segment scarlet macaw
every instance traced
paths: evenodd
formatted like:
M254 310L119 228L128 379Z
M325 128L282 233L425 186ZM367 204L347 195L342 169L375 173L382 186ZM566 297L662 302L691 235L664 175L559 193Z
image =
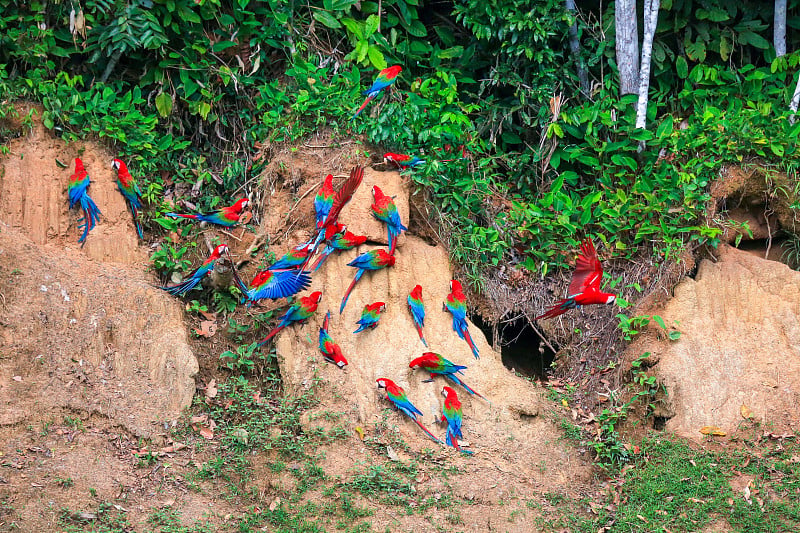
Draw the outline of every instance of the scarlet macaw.
M112 168L117 169L117 185L120 192L124 197L131 212L134 224L140 239L143 239L143 233L138 214L142 206L141 192L136 181L129 172L125 163L119 159L112 160Z
M446 438L446 443L462 453L472 454L471 451L464 450L459 446L458 439L463 437L461 428L463 416L461 404L455 391L450 387L444 385L442 393L445 398L442 421L447 423Z
M315 291L308 296L302 297L287 310L281 318L279 325L270 332L263 340L258 343L259 348L265 344L280 331L286 327L296 322L305 322L314 314L323 294L319 291Z
M368 328L376 328L379 322L381 315L386 309L386 304L383 302L376 302L374 303L365 305L360 318L357 322L359 325L359 328L353 332L358 333Z
M175 285L159 287L175 296L180 296L191 290L201 283L202 279L210 272L212 271L216 263L221 257L223 253L228 253L228 247L224 244L216 247L206 261L199 267L190 273L183 282Z
M426 163L426 161L416 156L412 156L404 154L398 154L389 152L389 153L384 154L384 163L393 163L400 169L407 169L418 165L422 165Z
M600 287L603 275L602 267L591 239L585 239L582 244L576 263L575 271L573 272L567 298L560 300L543 314L533 320L554 318L570 310L584 305L599 304L612 304L617 298L613 294L601 292Z
M358 281L363 275L365 271L369 270L374 271L395 265L395 256L389 254L382 249L375 249L360 255L347 265L352 266L358 269L352 282L344 294L340 307L340 314L343 312L350 294Z
M404 390L388 378L378 378L376 381L378 388L384 388L386 391L385 399L393 403L395 407L410 418L424 431L426 435L439 444L443 444L441 440L434 436L419 420L417 416L423 414L409 400Z
M372 190L374 202L371 206L373 216L387 225L389 248L389 253L393 255L397 239L402 231L409 229L402 224L397 207L392 198L384 194L380 188L376 185Z
M242 198L233 205L215 210L208 213L187 214L167 213L165 216L176 218L182 218L196 220L226 227L233 227L239 222L242 212L250 202L247 198Z
M328 311L324 320L323 326L320 328L319 335L319 349L324 359L328 362L336 365L340 368L343 368L349 363L343 355L340 346L334 342L328 331L330 318L330 311Z
M416 285L412 290L407 298L408 308L412 315L413 320L419 336L424 345L427 347L428 345L424 337L423 331L425 314L424 304L422 298L422 289L421 285Z
M456 280L451 280L450 286L451 290L444 305L445 309L451 313L453 317L453 328L462 339L466 340L477 360L479 357L479 352L471 337L466 320L466 299L460 283Z
M361 94L366 95L366 99L350 120L354 120L362 111L372 99L379 95L381 91L392 85L395 82L398 75L402 70L402 66L396 65L381 70L370 88L365 91Z
M456 374L463 374L462 370L468 369L464 366L455 364L438 354L433 352L424 352L422 356L414 359L409 364L410 369L415 369L419 368L430 373L432 378L436 375L440 375L453 382L454 384L462 386L469 394L477 396L487 401L485 397L478 393L461 380Z
M95 227L101 213L95 203L88 194L87 190L90 184L90 179L80 158L75 158L75 173L70 176L68 186L69 208L72 209L75 205L79 203L83 213L83 218L79 220L79 227L83 232L78 241L83 246L89 231Z

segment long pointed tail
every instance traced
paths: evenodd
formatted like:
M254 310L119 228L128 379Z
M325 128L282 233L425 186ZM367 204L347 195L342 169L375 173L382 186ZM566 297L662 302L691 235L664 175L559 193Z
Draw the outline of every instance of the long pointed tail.
M387 226L388 231L389 249L389 254L394 256L394 253L398 237L399 237L399 233L390 226Z
M334 250L331 246L326 246L309 269L311 272L315 272L321 267L324 262L331 254Z
M159 287L174 296L183 296L187 292L191 290L197 286L200 282L201 278L190 277L186 280L178 284L171 286L165 286Z
M188 214L166 213L165 216L175 218L183 218L187 219L198 220L198 215Z
M359 109L358 109L350 120L354 120L363 110L373 98L372 96L368 96L365 100L364 102Z
M349 296L356 284L363 274L365 272L364 269L359 269L354 277L354 278L344 295L340 307L340 315L345 307L348 300Z
M80 202L83 215L82 221L79 221L79 229L82 229L82 234L78 241L83 246L90 230L94 229L99 219L101 212L89 195L85 193L80 198Z
M138 210L130 200L128 203L132 216L135 227L138 235L140 239L144 240L142 227L139 218L139 214Z
M422 327L420 324L415 323L416 329L418 333L419 337L425 346L428 347L428 345L424 337L424 335Z
M464 381L454 374L445 374L444 377L449 380L465 389L469 394L474 395L486 401L491 404L489 400L466 384Z
M470 347L475 358L478 359L480 358L479 352L473 341L468 328L465 323L463 327L463 336L466 341Z
M414 422L421 428L426 435L434 441L439 444L444 444L441 440L431 433L417 418L413 418Z
M259 348L260 347L267 343L271 339L278 333L287 326L284 325L279 325L270 332L263 340L256 344Z
M544 313L534 318L534 320L547 319L553 318L561 315L565 313L569 310L578 307L573 298L568 298L559 301L550 308Z

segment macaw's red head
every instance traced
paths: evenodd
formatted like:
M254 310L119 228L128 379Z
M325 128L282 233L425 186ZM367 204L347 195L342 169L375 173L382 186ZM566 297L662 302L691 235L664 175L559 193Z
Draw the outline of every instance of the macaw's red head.
M307 297L309 301L314 302L312 303L317 304L321 301L322 297L322 293L319 291L315 291Z
M387 266L393 266L395 263L395 256L388 253L382 249L377 249L377 258L380 264Z
M451 279L450 286L451 292L459 293L462 292L462 287L461 283L457 280L453 279L452 281Z
M224 253L228 253L229 251L227 245L223 244L218 246L217 246L212 253L212 257L218 258L222 256Z
M240 212L244 209L249 205L249 199L247 198L242 198L236 202L233 207L235 212Z
M442 390L442 395L447 398L452 398L457 399L457 395L455 391L455 390L448 386L444 386Z
M119 172L126 173L128 172L126 165L122 160L118 159L113 159L112 163L111 164L112 168L113 168Z
M616 296L614 295L609 295L605 303L606 304L611 304L615 302L616 298Z
M420 367L425 368L427 367L436 366L438 362L438 354L431 352L424 352L422 356L414 359L409 363L409 368L414 369Z
M400 65L396 65L386 68L383 72L388 77L386 78L392 79L396 77L402 70L402 68Z
M393 381L387 378L377 378L376 383L378 388L386 388L395 385Z
M385 197L385 195L380 188L376 185L372 187L372 191L373 197L376 201L379 199L383 197Z
M79 158L75 158L75 169L76 173L80 172L84 172L85 170L82 160Z
M415 299L420 299L422 296L422 289L421 285L417 284L412 290L411 289L410 296Z
M348 365L348 362L344 356L342 355L340 347L337 344L335 348L336 349L333 357L333 361L339 368L343 368Z
M373 308L377 310L377 312L382 313L386 310L386 304L383 302L375 302L372 306Z

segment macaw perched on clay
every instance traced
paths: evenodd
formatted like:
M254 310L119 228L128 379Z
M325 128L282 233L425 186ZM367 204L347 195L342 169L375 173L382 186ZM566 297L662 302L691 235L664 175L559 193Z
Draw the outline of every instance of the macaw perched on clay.
M377 302L365 305L360 318L356 323L359 324L359 328L352 333L358 333L369 328L373 329L377 327L382 313L386 310L386 304L383 302Z
M323 181L323 183L315 198L314 202L316 223L316 228L318 229L322 228L325 221L333 206L335 195L336 193L333 186L333 174L328 174Z
M372 188L373 198L373 203L371 206L373 216L380 221L386 223L388 233L389 253L393 255L397 239L402 231L406 231L408 228L402 224L397 207L392 198L384 194L377 185Z
M140 239L143 239L143 233L138 213L142 206L142 199L140 190L136 181L129 172L125 163L119 159L112 160L112 168L117 169L117 185L120 192L125 199L131 212L134 224Z
M288 309L281 318L279 325L270 332L263 340L258 343L259 348L265 344L284 328L296 322L305 323L316 311L323 294L319 291L315 291L308 296L302 297L292 305Z
M274 272L283 271L292 271L300 269L303 264L307 261L310 253L311 247L308 243L304 243L295 247L268 267L268 269Z
M463 437L461 428L463 417L462 407L455 391L450 387L444 385L442 393L445 398L443 411L442 422L447 422L446 439L447 445L454 447L457 451L472 455L471 451L464 450L459 446L458 439Z
M335 251L343 251L351 249L364 244L367 240L367 236L358 236L347 230L346 226L340 225L340 230L325 240L325 247L322 251L317 259L310 268L310 272L316 272L321 266L324 261Z
M245 286L236 273L234 279L238 288L242 291L247 301L256 302L262 299L278 299L288 297L295 294L308 287L312 280L307 272L283 271L274 271L269 268L256 273L249 285Z
M436 375L440 375L465 389L469 394L477 396L487 401L487 399L467 385L457 374L463 374L462 370L466 370L467 366L457 365L438 354L433 352L424 352L422 356L414 359L409 363L409 367L413 370L419 368L426 372L430 373L431 379Z
M393 266L395 263L395 259L394 255L389 254L382 249L375 249L358 256L347 265L358 269L353 280L344 295L340 307L340 314L343 312L350 294L358 281L367 270L374 271Z
M221 208L207 213L187 214L168 213L164 216L175 218L182 218L195 220L214 224L225 227L232 227L238 224L242 213L249 203L248 198L242 198L231 206Z
M569 310L585 305L598 304L612 304L617 298L613 294L601 292L600 287L603 275L602 267L593 244L591 240L587 239L582 243L568 291L568 297L557 302L542 315L535 317L535 320L552 318L565 313Z
M456 280L451 280L450 286L451 290L443 307L453 315L453 328L461 338L467 342L471 349L476 359L479 359L479 352L471 337L466 320L466 298L463 292L461 284Z
M426 161L416 156L412 156L405 154L398 154L389 152L384 154L384 163L392 163L400 169L405 169L414 167L418 165L422 165L426 163Z
M217 261L221 259L222 255L228 253L228 247L224 244L216 247L206 261L199 267L190 273L182 283L170 286L159 287L175 296L180 296L193 289L198 286L206 275L213 270Z
M407 298L408 308L412 315L413 320L419 336L423 344L427 347L428 345L424 337L423 331L425 314L424 304L422 298L422 289L421 285L416 285L411 291Z
M334 342L328 331L330 319L330 311L328 311L324 320L323 326L320 328L319 335L319 349L325 361L334 364L340 368L343 368L349 363L343 355L340 346Z
M90 179L80 158L75 158L75 173L70 176L68 186L69 208L72 209L76 204L80 204L80 207L83 213L83 218L79 220L78 228L82 230L82 234L78 241L83 246L90 230L95 227L101 213L95 203L88 194L87 190L90 184Z
M392 85L395 82L398 75L402 70L402 66L396 65L381 70L370 88L361 93L366 96L366 99L350 120L354 120L363 110L369 102L379 95L381 91Z
M422 414L408 399L404 389L397 385L391 380L387 378L378 378L376 381L378 388L382 388L386 390L386 394L385 399L393 403L395 407L410 418L424 431L426 435L439 444L443 444L443 442L432 434L422 423L417 417Z

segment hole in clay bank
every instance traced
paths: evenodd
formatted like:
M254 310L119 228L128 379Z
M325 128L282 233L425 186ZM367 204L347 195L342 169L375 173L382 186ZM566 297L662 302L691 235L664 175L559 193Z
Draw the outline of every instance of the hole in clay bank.
M787 239L782 236L772 238L771 243L766 239L762 239L742 240L739 245L738 249L769 260L780 262L785 262L784 253L786 250Z
M554 359L555 354L531 327L526 318L522 316L515 318L508 316L500 320L496 325L498 335L502 361L505 367L516 371L525 376L541 380L547 380L547 371ZM481 329L489 343L493 344L493 337L494 325L485 321L478 314L469 318Z
M656 430L664 430L665 426L668 419L667 417L659 416L654 416L653 419L653 429Z

